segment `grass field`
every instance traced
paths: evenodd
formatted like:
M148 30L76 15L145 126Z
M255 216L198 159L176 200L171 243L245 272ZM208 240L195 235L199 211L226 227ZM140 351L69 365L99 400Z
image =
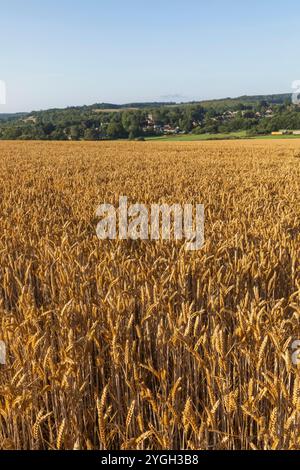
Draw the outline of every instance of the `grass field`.
M298 139L300 138L300 135L282 135L274 136L270 135L267 135L263 136L256 136L255 139L260 139L275 140Z
M236 138L240 139L255 140L266 140L296 139L300 139L300 135L287 135L277 136L267 135L251 137L247 136L246 131L239 131L226 134L198 134L200 135L195 134L167 136L160 136L147 138L146 140L151 140L167 142L180 142L195 141L218 140L228 140Z
M220 139L221 140L228 139L236 137L241 138L246 138L246 131L238 131L240 132L235 132L227 134L194 134L180 135L160 136L147 138L146 140L170 141L176 142L195 141L212 140L216 140Z
M300 449L299 427L300 389L299 367L292 363L292 343L300 338L300 157L300 141L256 141L168 143L142 142L0 142L1 229L0 234L0 338L7 346L7 363L0 367L0 449L145 449L149 450L184 449ZM201 251L184 251L184 242L97 240L95 208L102 202L117 204L119 195L127 195L131 203L203 203L205 207L205 243Z

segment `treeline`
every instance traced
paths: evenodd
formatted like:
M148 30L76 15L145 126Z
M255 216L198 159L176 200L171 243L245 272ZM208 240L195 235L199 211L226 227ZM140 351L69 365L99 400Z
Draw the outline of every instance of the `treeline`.
M0 139L49 140L92 140L129 138L130 139L158 134L163 132L163 127L168 125L172 128L179 128L186 132L189 132L204 121L206 110L200 105L177 106L159 106L155 108L106 110L78 108L70 108L63 110L52 110L30 114L24 118L0 123Z
M184 133L207 134L227 133L245 130L249 135L266 134L282 129L300 129L300 108L292 104L289 95L270 95L270 100L262 99L254 100L249 97L205 102L176 105L172 103L153 103L133 104L120 106L102 103L98 105L49 110L11 117L3 118L0 122L0 140L95 140L118 139L140 139L154 135Z

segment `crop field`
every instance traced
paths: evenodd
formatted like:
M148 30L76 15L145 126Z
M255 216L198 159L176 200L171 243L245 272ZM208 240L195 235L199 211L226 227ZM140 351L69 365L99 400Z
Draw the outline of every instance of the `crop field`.
M300 366L294 363L292 345L300 336L300 140L213 142L0 142L0 190L1 198L0 263L0 340L6 344L6 364L0 366L0 449L175 450L300 449ZM118 204L119 195L126 195L132 203L202 203L205 207L205 244L199 251L185 251L183 241L98 240L96 233L97 219L94 212L100 203Z

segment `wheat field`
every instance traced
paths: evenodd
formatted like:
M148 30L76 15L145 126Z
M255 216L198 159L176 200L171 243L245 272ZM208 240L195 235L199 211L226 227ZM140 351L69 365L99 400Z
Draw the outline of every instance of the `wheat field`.
M90 143L0 142L1 229L0 234L0 338L7 347L6 365L0 365L0 449L177 450L300 449L300 368L292 362L292 342L300 338L300 144L296 141L243 141L237 142L169 143L132 142ZM205 244L201 250L193 252L184 251L183 242L149 241L100 241L96 235L95 207L104 202L117 204L120 195L127 195L131 202L152 203L203 203L205 207Z

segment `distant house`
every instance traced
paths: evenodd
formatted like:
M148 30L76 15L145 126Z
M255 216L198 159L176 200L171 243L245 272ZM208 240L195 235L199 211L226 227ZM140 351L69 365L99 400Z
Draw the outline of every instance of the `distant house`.
M170 125L165 125L163 128L164 135L165 134L175 134L179 132L179 128L174 128Z
M156 123L153 127L154 131L157 133L163 133L163 127L160 125L156 125Z
M226 111L222 114L222 117L225 119L234 119L239 113L239 111L228 111L230 110ZM215 119L211 119L217 121L219 120L217 118L213 118Z
M300 130L294 130L293 133L293 135L300 135Z
M155 124L153 114L151 113L149 113L147 117L146 122L148 126L153 126Z
M267 109L265 113L265 117L267 118L271 118L275 115L274 114L272 109Z

